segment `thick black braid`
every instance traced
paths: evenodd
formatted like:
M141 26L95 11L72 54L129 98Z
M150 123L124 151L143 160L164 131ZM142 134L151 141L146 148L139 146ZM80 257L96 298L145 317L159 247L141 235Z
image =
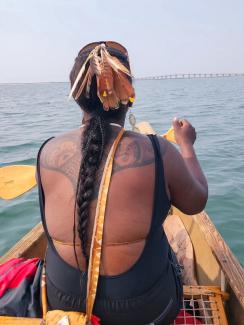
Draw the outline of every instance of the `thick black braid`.
M97 176L97 172L102 159L103 154L110 135L110 129L109 122L116 122L123 121L128 108L132 104L130 103L126 106L121 104L119 108L117 109L106 111L104 110L100 100L97 95L97 84L96 77L93 76L90 89L89 98L82 93L76 101L85 113L93 117L88 122L83 134L83 141L81 145L82 157L83 157L80 168L79 173L76 193L76 197L74 213L73 238L73 244L75 257L78 268L79 268L78 257L76 251L76 210L78 217L78 223L77 227L79 236L81 243L82 251L88 266L89 258L87 252L87 228L89 220L89 207L93 196L94 186ZM81 50L76 59L70 75L71 86L73 85L78 74L90 51L85 51ZM111 55L115 56L130 70L128 56L117 50L109 47L107 49ZM77 90L80 87L82 80L80 80L77 86ZM132 82L131 78L128 77L129 81Z
M98 170L102 159L106 142L109 125L101 116L94 116L89 120L87 125L84 130L83 135L83 140L81 145L82 157L79 173L76 196L76 203L78 215L78 232L81 243L82 251L88 266L89 258L87 252L87 228L89 220L89 209L92 198Z

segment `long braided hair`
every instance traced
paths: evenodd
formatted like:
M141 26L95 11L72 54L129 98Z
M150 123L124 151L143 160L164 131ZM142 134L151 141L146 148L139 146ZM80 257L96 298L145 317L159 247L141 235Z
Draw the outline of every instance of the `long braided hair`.
M130 104L124 105L120 104L119 108L113 110L105 111L97 95L97 85L95 77L94 75L91 84L89 99L82 93L76 100L76 101L83 111L87 112L91 117L87 122L84 128L83 134L83 138L81 142L81 152L82 158L80 166L76 192L76 198L74 216L73 239L74 249L77 266L79 267L75 246L76 225L75 220L75 212L77 208L78 220L78 224L77 228L81 244L82 252L85 258L88 267L89 257L87 251L87 231L89 219L90 204L93 198L94 186L97 177L97 173L104 153L105 148L109 140L111 133L110 121L118 121L123 118ZM81 50L75 60L75 62L70 74L70 81L72 86L79 72L89 53ZM130 68L128 58L123 54L121 52L111 48L107 48L110 54L117 57L129 70ZM82 81L81 79L78 84L78 88Z

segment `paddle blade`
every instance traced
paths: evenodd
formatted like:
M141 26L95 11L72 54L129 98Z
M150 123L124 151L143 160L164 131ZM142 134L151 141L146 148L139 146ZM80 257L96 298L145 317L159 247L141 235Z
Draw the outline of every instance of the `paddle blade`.
M161 136L163 137L169 141L174 143L177 144L176 139L175 141L174 130L172 126L166 133Z
M136 123L135 127L139 130L140 133L145 134L156 134L155 130L152 127L149 122L146 121L142 122Z
M36 181L35 177L36 167L27 165L11 165L13 166L0 167L0 198L5 199L12 199L18 197L32 188L36 185Z

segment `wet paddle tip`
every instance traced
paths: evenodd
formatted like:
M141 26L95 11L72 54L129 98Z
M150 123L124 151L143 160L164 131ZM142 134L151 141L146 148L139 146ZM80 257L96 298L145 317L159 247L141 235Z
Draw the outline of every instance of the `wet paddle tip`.
M177 144L177 143L175 139L174 130L172 126L166 133L161 136L170 142L174 142L173 143Z
M10 200L16 198L30 190L36 185L36 177L35 179L36 168L35 166L27 165L13 165L0 168L0 198L6 200Z

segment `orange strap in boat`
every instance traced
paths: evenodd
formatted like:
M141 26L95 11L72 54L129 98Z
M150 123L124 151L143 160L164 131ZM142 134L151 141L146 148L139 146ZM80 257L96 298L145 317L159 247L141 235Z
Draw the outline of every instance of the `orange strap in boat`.
M90 320L91 318L96 295L99 273L101 257L101 253L103 234L104 218L105 216L107 199L109 188L112 172L113 163L116 150L125 130L122 128L113 144L108 156L105 166L99 190L94 223L92 240L91 244L89 264L88 271L87 296L86 307L87 319Z

